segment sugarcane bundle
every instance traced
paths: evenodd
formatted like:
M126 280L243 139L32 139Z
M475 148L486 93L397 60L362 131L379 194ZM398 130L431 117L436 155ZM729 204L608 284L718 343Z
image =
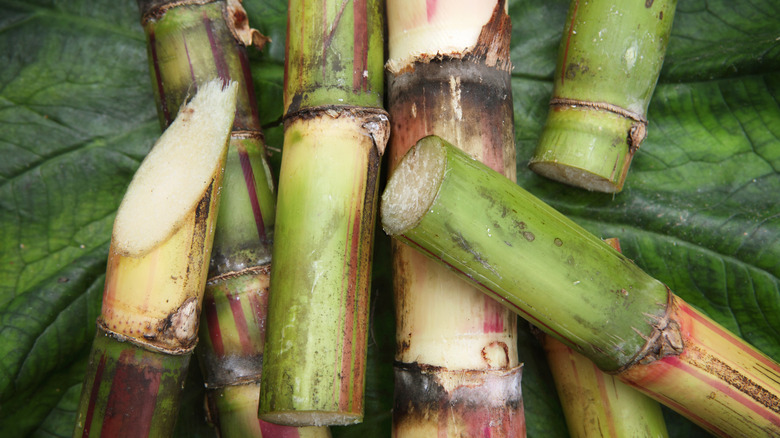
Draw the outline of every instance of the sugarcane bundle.
M609 372L719 436L779 436L780 428L780 366L673 294L667 287L641 270L622 254L496 172L474 160L437 137L425 137L405 157L388 182L381 205L383 227L386 232L449 267L544 331L590 359L604 371Z

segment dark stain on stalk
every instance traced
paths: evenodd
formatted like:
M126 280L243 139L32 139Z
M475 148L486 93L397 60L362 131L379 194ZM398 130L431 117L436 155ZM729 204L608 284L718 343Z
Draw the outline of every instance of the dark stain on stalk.
M579 4L579 0L575 0L572 7L573 9L572 13L572 17L568 29L568 33L566 38L566 42L564 48L563 61L560 65L567 65L568 54L570 43L571 38L573 33L575 21ZM561 75L561 85L563 85L565 81L566 70L562 68Z
M564 244L560 238L555 238L554 241L555 246L560 247Z
M394 374L396 385L393 403L393 424L402 424L406 422L416 424L437 422L440 427L444 424L445 430L448 418L459 418L466 429L464 436L485 436L485 428L490 427L488 434L497 433L492 436L512 436L523 428L524 421L522 396L519 383L520 368L509 370L504 374L487 373L483 370L457 370L463 384L447 388L441 380L454 373L446 368L416 363L394 362ZM499 397L490 393L489 388L512 388L501 395L501 403L490 403ZM472 430L475 426L479 430Z
M452 237L452 241L459 247L466 252L472 255L474 259L479 263L486 269L491 272L498 277L500 277L500 275L492 266L488 261L484 259L480 253L474 249L470 245L459 231L449 228L447 229Z
M645 3L645 7L648 8L652 7L654 0L646 0Z
M535 235L532 233L528 231L526 231L522 233L523 237L528 241L531 242L535 240Z
M565 71L565 77L570 80L575 78L579 74L583 74L589 72L589 68L585 62L586 61L581 59L579 63L569 63Z
M330 47L335 33L339 27L340 21L344 13L348 0L342 0L341 6L333 22L330 27L330 32L327 32L326 19L324 12L323 15L323 42L321 55L322 57L322 75L324 80L326 73L326 69L327 51Z

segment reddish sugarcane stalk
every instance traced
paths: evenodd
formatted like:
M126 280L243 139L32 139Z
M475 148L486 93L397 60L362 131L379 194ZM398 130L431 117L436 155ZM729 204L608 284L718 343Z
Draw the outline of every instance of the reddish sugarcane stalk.
M516 315L452 274L404 245L393 245L394 279L397 326L393 436L452 436L464 430L470 436L484 435L517 437L525 434L516 333ZM391 169L421 136L436 134L456 142L463 150L514 180L516 170L509 51L511 23L503 1L480 3L451 0L403 2L390 0L388 4L389 45L390 57L387 66L389 81L389 107L393 128L390 144Z

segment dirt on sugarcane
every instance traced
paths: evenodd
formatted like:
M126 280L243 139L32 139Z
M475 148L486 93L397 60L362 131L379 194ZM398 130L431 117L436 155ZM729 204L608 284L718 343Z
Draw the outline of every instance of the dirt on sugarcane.
M525 433L525 422L523 414L523 401L520 386L521 367L493 370L450 370L446 368L416 363L395 363L395 371L396 387L393 410L394 428L399 429L420 430L431 424L441 433L453 428L467 436L483 436L489 427L490 436L501 437L514 437ZM458 421L458 424L448 424L452 421Z

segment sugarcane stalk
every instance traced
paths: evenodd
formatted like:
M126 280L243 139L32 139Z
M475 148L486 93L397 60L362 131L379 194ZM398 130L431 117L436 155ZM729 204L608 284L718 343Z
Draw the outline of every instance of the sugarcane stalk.
M361 0L346 2L330 0L313 5L300 1L289 2L284 91L285 121L284 145L279 180L276 237L273 253L265 350L263 360L259 415L261 419L280 424L297 425L352 424L362 420L363 412L371 256L380 159L385 146L389 128L388 118L382 107L383 73L383 30L381 2Z
M590 359L603 371L611 373L719 436L780 436L780 366L675 296L666 286L644 272L622 254L496 172L474 160L437 137L426 137L406 155L388 182L381 205L384 231L453 269L485 292L497 298L537 327Z
M591 361L556 339L541 333L541 339L564 412L569 432L572 437L624 437L633 436L656 437L667 437L668 433L659 403L618 380L615 376L602 372ZM609 238L604 240L617 251L621 251L618 238Z
M525 436L525 427L520 381L522 369L518 361L515 314L448 271L406 246L393 244L393 257L396 321L395 386L393 412L393 436L454 436L464 431L470 436ZM440 1L387 1L389 47L388 74L389 113L394 127L389 150L391 169L420 137L435 134L450 139L471 155L512 179L516 170L509 51L511 25L504 1L477 2Z
M624 2L609 0L584 1L572 0L569 9L559 49L554 81L554 88L547 119L529 166L534 172L552 179L589 190L613 193L621 191L633 157L647 133L647 108L659 76L671 30L677 0L655 0Z
M150 436L170 436L178 410L179 394L197 338L198 319L211 249L223 167L226 155L228 137L234 117L237 85L233 82L223 89L223 81L218 79L204 85L163 134L137 170L117 211L109 254L102 308L96 337L82 391L74 436Z
M265 158L265 149L246 48L251 43L261 48L266 40L248 25L243 7L237 1L195 2L168 1L151 3L139 0L149 50L150 66L161 124L169 124L170 108L178 108L188 92L210 77L231 78L239 84L239 97L234 125L231 133L208 280L205 288L199 346L195 349L204 375L210 420L217 426L221 437L259 437L268 425L257 418L273 234L275 202L271 173ZM275 435L298 436L299 430L276 425ZM312 428L305 433L311 436L331 436L326 428Z

